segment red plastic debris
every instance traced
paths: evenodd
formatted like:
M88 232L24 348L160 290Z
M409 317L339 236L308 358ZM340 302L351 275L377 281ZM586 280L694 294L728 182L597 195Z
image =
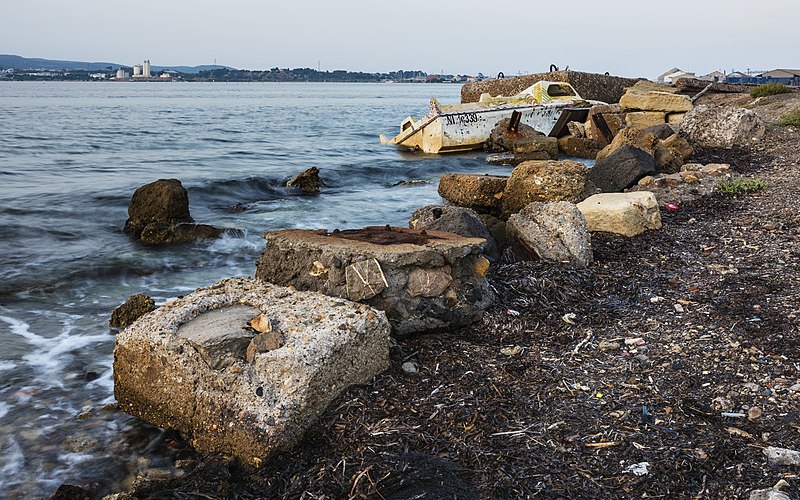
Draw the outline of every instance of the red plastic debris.
M679 206L673 203L667 203L665 206L665 208L669 211L673 211L671 212L677 211L679 210Z

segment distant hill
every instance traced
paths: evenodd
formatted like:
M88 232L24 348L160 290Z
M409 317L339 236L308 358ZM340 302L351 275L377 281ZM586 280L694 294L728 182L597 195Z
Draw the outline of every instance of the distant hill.
M109 71L109 67L115 70L119 68L130 68L131 65L107 62L89 62L54 60L35 58L27 58L15 55L0 54L0 68L6 69L25 70L36 70L59 71L63 70L74 71ZM234 69L226 66L216 65L203 65L194 67L184 66L152 66L151 70L155 72L161 71L167 69L180 72L193 74L208 70L219 69Z

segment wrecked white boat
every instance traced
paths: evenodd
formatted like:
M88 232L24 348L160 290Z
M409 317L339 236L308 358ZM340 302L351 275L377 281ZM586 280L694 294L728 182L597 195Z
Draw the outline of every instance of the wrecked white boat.
M381 134L380 142L427 153L445 153L480 149L487 140L497 123L504 118L511 118L515 111L520 113L519 122L530 126L546 135L558 134L559 122L578 120L584 119L592 103L583 100L569 83L540 81L516 95L511 97L482 95L479 102L453 105L442 105L435 98L431 98L430 111L423 119L415 120L409 116L400 125L400 134L390 140Z

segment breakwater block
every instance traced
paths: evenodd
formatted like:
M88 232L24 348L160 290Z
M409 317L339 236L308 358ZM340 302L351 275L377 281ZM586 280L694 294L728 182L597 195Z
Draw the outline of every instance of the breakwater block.
M295 444L331 401L350 385L364 383L388 367L389 325L384 313L365 305L312 292L300 292L248 278L234 278L224 280L169 303L143 317L117 336L114 354L114 393L121 409L154 425L177 430L191 436L193 445L199 452L219 452L235 456L255 466L274 450L288 448Z
M572 85L582 98L601 101L608 103L617 103L625 92L626 88L634 85L639 80L628 78L575 71L558 71L554 72L533 74L467 83L461 89L461 103L478 102L482 93L488 93L493 96L512 96L539 81L548 81L565 82Z
M479 238L466 238L448 232L419 230L385 226L374 226L362 229L329 232L324 230L284 230L265 233L266 247L257 263L256 278L262 280L303 290L309 290L364 303L385 312L395 335L402 336L417 332L460 327L478 320L494 298L485 277L489 261L482 255L486 240Z

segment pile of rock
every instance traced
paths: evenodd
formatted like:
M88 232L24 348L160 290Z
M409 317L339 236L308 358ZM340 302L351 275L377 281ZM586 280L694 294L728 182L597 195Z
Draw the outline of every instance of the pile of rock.
M514 130L511 126L511 118L506 118L498 122L493 129L486 145L488 151L500 151L513 153L512 162L516 164L523 161L536 160L556 159L558 155L558 143L556 138L546 136L529 125L520 123Z
M663 206L668 203L681 204L705 196L711 195L717 188L721 182L731 177L729 164L687 164L682 167L680 172L669 174L660 174L653 176L647 176L641 179L629 191L643 191L652 192L657 198L659 205Z
M652 126L666 123L673 124L680 124L686 113L691 110L693 106L691 100L686 96L678 93L677 89L668 85L661 85L645 81L641 81L626 90L619 103L626 113L625 118L626 126L633 128L647 128Z
M177 179L161 179L138 188L133 194L128 209L128 217L123 230L146 245L155 245L191 242L200 239L215 238L223 234L223 230L210 225L194 223L189 211L188 192Z
M609 105L595 105L590 108L586 122L569 122L567 126L570 134L558 138L559 149L565 155L570 157L594 159L602 148L608 145L612 140L625 126L625 114L621 107L617 104Z

